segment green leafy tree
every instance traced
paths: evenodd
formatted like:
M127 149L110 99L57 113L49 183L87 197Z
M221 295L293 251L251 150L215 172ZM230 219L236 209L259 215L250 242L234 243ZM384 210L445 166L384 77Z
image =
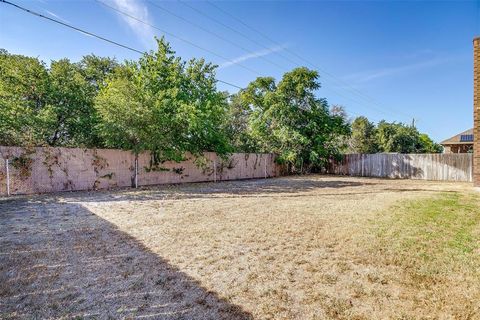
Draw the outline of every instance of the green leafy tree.
M252 111L248 103L242 98L242 94L240 93L232 96L229 101L229 105L227 113L227 121L225 130L233 147L236 152L254 152L259 149L257 142L251 135L249 128L249 121Z
M23 56L10 54L4 50L0 50L0 145L42 145L44 142L44 138L47 133L44 129L49 116L44 110L46 104L49 91L49 78L46 66L42 62L37 59Z
M349 125L341 115L331 115L326 101L316 97L315 92L320 86L317 72L304 68L297 68L287 73L277 85L273 78L259 78L250 84L245 91L241 93L241 97L250 107L251 111L249 119L249 134L256 141L260 151L278 153L280 161L287 163L297 170L308 171L326 164L329 158L339 155L340 149L336 139L340 135L349 134Z
M378 125L377 132L377 139L379 143L380 149L383 152L410 153L437 153L442 151L442 147L434 142L425 134L420 134L417 128L400 123L389 123L385 121L381 121Z
M186 152L200 154L204 151L215 151L223 155L231 150L223 128L227 106L225 95L216 90L215 66L202 60L193 59L185 62L175 55L167 42L163 39L157 39L158 49L145 54L137 61L128 62L108 79L96 99L96 107L101 119L100 130L107 146L132 150L137 153L146 150L154 151L161 160L181 160Z
M434 142L427 134L423 133L422 132L419 136L419 148L418 152L421 153L439 153L443 152L443 146L439 144Z
M49 72L50 87L46 109L50 115L48 123L50 134L47 140L48 144L52 146L94 146L98 144L98 140L95 134L95 127L97 120L96 114L93 104L95 93L94 87L90 85L82 73L80 67L76 64L72 63L67 59L52 62Z
M85 80L94 88L94 92L98 94L98 90L106 85L106 81L108 77L114 73L117 68L121 67L116 60L111 58L105 57L101 57L94 55L85 55L82 59L78 64L79 69Z
M406 126L400 123L389 123L385 121L381 121L378 125L377 131L377 135L380 145L381 151L385 152L408 153L414 153L417 148L418 135L418 131L413 127Z
M119 64L116 60L108 57L101 57L94 55L85 55L78 64L79 70L83 76L89 87L86 92L89 93L89 100L93 106L95 98L99 93L100 89L106 86L106 82L108 78L123 67L123 65ZM100 118L95 108L90 108L91 112L88 119L89 123L88 130L90 130L90 134L88 138L88 144L97 147L103 147L104 143L98 130L99 126Z
M36 145L65 146L83 146L94 147L103 146L95 129L98 122L96 111L93 106L93 101L100 87L104 80L117 64L111 60L88 55L78 64L72 63L67 59L52 62L50 68L36 58L31 58L19 55L14 55L2 50L0 54L0 107L0 143L4 145L18 145L23 146Z
M352 122L351 127L352 133L349 142L349 152L354 153L361 153L365 154L374 153L378 152L379 148L377 140L377 131L374 123L370 122L365 116L358 117Z

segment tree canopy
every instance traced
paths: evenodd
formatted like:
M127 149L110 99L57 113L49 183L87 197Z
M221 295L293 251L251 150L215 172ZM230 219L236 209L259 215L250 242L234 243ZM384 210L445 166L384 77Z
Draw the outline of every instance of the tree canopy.
M93 147L102 146L102 142L98 137L97 125L98 121L94 106L94 99L97 94L103 80L111 70L95 75L91 74L97 63L109 61L114 64L113 60L91 56L87 56L79 63L73 63L66 59L52 62L50 68L36 58L32 58L19 55L13 55L3 50L0 55L0 143L4 145L16 145L83 146Z
M158 160L182 160L186 153L199 155L208 150L223 155L233 152L270 152L278 154L278 159L294 171L309 171L319 169L328 161L346 152L372 153L377 152L440 152L441 147L414 127L383 121L375 125L362 116L349 123L344 107L329 106L326 99L317 96L320 89L319 73L301 66L286 73L278 81L271 77L259 77L234 95L217 90L216 70L217 66L202 59L181 60L163 38L157 40L157 49L146 53L136 60L118 62L114 59L92 55L85 56L78 62L62 59L46 64L37 58L13 54L0 49L0 145L31 146L101 147L119 148L136 152L153 151Z
M443 151L442 146L432 141L428 135L419 132L416 127L394 122L380 121L376 126L364 117L357 117L352 123L352 134L349 145L349 152L356 153L370 153L383 152L406 153L438 153Z
M340 146L336 137L349 134L349 125L342 116L330 114L326 99L317 98L315 92L320 86L317 72L303 67L286 73L277 84L273 78L267 77L259 78L249 84L247 88L234 98L236 116L232 120L239 131L235 140L243 148L247 149L252 148L265 152L276 152L279 156L279 160L298 169L308 170L323 165L332 157L338 156L340 152ZM255 141L247 144L244 141Z
M163 39L158 39L158 50L146 53L137 61L128 62L122 69L107 80L105 87L101 89L96 101L96 108L101 119L100 130L107 146L117 148L129 149L138 152L148 150L157 152L162 159L171 159L180 160L187 151L197 155L207 150L224 154L230 150L226 134L222 129L227 110L225 95L216 90L215 66L202 60L193 59L187 62L181 60Z
M380 149L379 144L377 140L377 130L376 126L365 117L361 116L355 119L352 123L352 132L350 140L350 148L353 152L358 153L376 153Z

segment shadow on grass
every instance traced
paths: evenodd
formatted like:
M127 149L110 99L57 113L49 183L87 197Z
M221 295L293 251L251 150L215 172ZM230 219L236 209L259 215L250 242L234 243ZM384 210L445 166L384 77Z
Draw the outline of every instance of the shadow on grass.
M201 199L251 197L257 198L268 197L278 197L285 198L334 196L365 195L393 192L430 192L434 193L457 192L424 188L394 188L390 187L366 189L359 190L354 187L378 186L378 182L371 181L367 178L362 178L363 181L349 181L344 179L334 180L326 180L305 176L297 177L225 181L214 183L210 182L202 183L191 183L171 185L159 185L135 189L103 190L91 192L84 192L64 193L66 198L73 201L93 202L168 200ZM310 191L321 189L332 189L328 192L307 194ZM332 192L334 188L339 192Z
M366 182L339 180L321 180L317 178L305 177L294 177L282 178L224 181L216 183L209 182L203 183L191 183L172 185L161 185L145 187L134 189L107 190L95 191L95 195L93 198L91 192L64 193L66 198L73 199L77 199L82 202L123 201L136 201L184 199L201 199L216 198L220 196L223 198L243 196L259 197L273 195L292 197L296 194L324 188L340 189L350 187L358 187L368 185L374 185L377 183L371 182Z
M44 201L31 201L24 199L0 202L0 318L56 318L60 317L75 318L113 318L188 319L252 319L251 314L220 297L169 263L166 259L155 254L134 238L119 230L116 226L97 216L78 204L56 202L46 197Z

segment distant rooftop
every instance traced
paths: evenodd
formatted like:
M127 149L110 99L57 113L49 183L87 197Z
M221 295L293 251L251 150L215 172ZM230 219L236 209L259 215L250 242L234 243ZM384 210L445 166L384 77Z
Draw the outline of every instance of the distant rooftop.
M473 132L473 128L472 128L456 135L450 138L445 140L440 143L442 145L463 144L473 144L474 138Z

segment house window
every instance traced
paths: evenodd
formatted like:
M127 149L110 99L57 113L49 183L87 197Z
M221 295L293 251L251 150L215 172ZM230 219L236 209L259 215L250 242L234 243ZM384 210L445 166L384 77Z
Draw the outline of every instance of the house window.
M465 135L461 135L460 140L460 142L473 142L474 140L474 135L472 134L469 134Z

